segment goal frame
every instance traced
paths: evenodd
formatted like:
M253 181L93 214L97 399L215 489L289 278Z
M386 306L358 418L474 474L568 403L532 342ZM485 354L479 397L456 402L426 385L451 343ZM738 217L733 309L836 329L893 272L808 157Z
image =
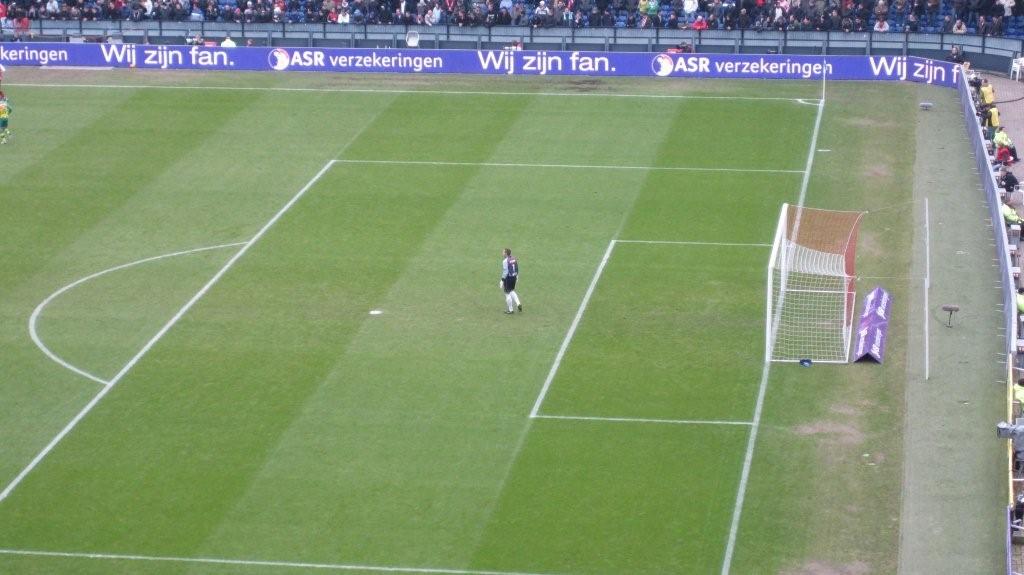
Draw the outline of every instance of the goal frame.
M861 212L838 210L822 210L783 203L781 207L772 246L772 250L767 264L765 350L765 362L796 363L802 358L775 358L776 341L784 302L789 274L786 259L790 251L787 244L795 239L798 246L800 222L802 215L798 215L793 230L793 238L788 238L789 224L788 217L791 209L803 210L828 211L835 213L858 214L846 235L843 254L844 262L844 275L836 277L842 280L843 290L834 292L835 294L845 293L842 314L843 359L819 358L809 356L805 358L820 363L849 363L856 301L855 251L860 222L866 212ZM782 273L778 289L779 297L775 299L775 274Z

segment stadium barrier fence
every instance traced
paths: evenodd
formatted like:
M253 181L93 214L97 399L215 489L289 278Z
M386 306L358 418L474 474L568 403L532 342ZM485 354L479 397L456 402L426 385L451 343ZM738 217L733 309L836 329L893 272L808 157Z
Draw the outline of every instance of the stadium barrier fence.
M1012 411L1010 403L1015 347L1017 339L1016 296L1009 249L1009 240L1000 209L1002 203L996 177L990 162L977 112L966 77L961 73L957 79L957 87L963 110L964 119L989 210L996 247L1003 303L1004 323L1006 337L1005 346L1007 371L1006 375L1008 398L1008 412ZM1008 510L1006 528L1006 540L1007 574L1012 575L1012 530L1013 492L1013 454L1012 445L1008 449L1007 468L1009 492Z

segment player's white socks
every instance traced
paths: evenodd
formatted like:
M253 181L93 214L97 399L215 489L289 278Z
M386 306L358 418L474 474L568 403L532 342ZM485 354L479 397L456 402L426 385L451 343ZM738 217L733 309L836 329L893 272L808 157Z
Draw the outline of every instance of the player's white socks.
M520 306L521 304L519 297L515 291L511 291L510 294L512 302L517 306ZM509 305L510 309L512 308L511 304Z
M512 293L508 293L510 294L506 294L506 299L507 309L510 313L514 311L513 301L513 297Z

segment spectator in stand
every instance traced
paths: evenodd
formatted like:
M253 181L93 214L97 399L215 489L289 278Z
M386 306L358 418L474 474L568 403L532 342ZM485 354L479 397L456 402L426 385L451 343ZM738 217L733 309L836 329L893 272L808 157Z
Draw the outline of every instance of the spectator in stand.
M997 181L1000 187L1004 190L1006 194L1010 194L1014 192L1019 184L1019 182L1015 175L1004 166L1000 169Z
M1019 216L1014 208L1009 204L1010 200L1009 195L1005 195L1003 198L1003 202L1001 205L1001 212L1004 218L1006 225L1012 225L1014 224L1019 225L1024 223L1024 219ZM1018 309L1020 306L1020 298L1018 298ZM1022 293L1019 290L1018 293Z
M996 128L992 143L999 149L1006 149L1012 161L1019 161L1019 159L1015 146L1003 127L1001 126Z
M693 22L692 29L698 31L703 31L708 29L708 23L705 21L703 16L697 16L695 21Z
M842 18L838 10L839 9L832 9L829 19L830 20L829 25L830 30L834 30L837 31L842 29Z
M888 23L885 19L876 20L875 26L873 28L873 32L885 33L890 31L890 27Z
M981 86L979 92L979 98L983 106L993 105L995 101L995 91L993 86L989 83L987 79L982 79Z
M962 19L958 19L950 30L954 34L966 34L968 30L966 25Z
M924 26L934 26L941 8L940 0L927 0L926 7L926 18L924 21Z
M991 23L989 24L988 35L997 37L1002 36L1004 31L1003 15L995 15L992 19Z
M940 28L940 32L945 33L952 33L954 23L952 19L948 14L943 19L942 24Z
M967 0L953 0L952 5L952 10L953 16L955 20L964 21L968 19Z
M919 24L916 14L912 13L908 16L904 31L906 32L915 33L919 32Z
M950 54L947 56L947 60L957 64L963 64L965 60L962 49L959 45L953 45L951 49Z
M698 4L697 0L683 0L683 12L685 19L687 23L693 23L696 17L696 13L698 8Z
M236 44L231 37L229 33L221 43L221 47L232 48L236 47Z
M989 35L989 25L984 15L979 15L977 18L975 33L980 36Z
M987 110L983 114L983 125L986 127L991 129L987 135L988 139L992 139L994 136L995 130L1001 126L1000 121L999 110L995 105L987 106Z
M546 27L551 13L550 9L547 6L545 0L540 0L531 20L531 25L535 28L542 27L542 26Z
M874 8L874 14L876 21L882 20L886 20L888 15L888 7L885 0L878 0Z

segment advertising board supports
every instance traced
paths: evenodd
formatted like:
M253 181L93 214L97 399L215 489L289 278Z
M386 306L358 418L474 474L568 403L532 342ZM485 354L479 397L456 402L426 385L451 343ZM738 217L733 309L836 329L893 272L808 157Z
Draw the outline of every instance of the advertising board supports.
M903 80L956 87L959 68L951 63L907 56L834 56L723 54L678 54L674 53L493 50L357 49L269 47L170 46L123 44L0 43L0 63L9 66L75 66L156 69L275 71L409 73L457 73L461 74L615 76L685 78L778 79L831 80Z
M865 298L864 309L860 317L852 361L872 360L878 363L883 363L892 298L889 292L880 287L876 287Z

